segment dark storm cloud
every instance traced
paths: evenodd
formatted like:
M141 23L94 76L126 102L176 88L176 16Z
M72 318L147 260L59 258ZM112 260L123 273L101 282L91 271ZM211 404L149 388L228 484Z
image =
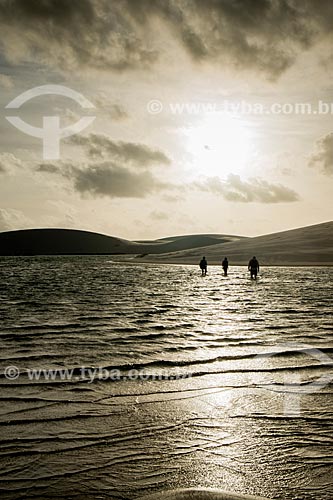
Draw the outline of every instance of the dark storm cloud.
M213 177L209 178L204 181L195 183L194 187L198 188L203 191L209 192L218 195L222 195L224 199L228 201L248 203L255 202L270 204L270 203L291 202L297 201L299 197L297 193L291 189L280 184L273 184L261 179L251 179L248 181L243 181L238 175L230 174L225 182L217 177Z
M156 59L157 55L147 44L139 26L123 11L124 1L89 0L0 0L0 29L2 45L9 60L24 60L28 58L32 61L47 64L51 64L66 70L71 70L76 67L92 67L100 69L120 71L132 68L140 68L148 66Z
M3 47L9 59L33 60L67 69L78 67L93 67L101 69L118 71L136 68L148 67L155 62L158 56L157 46L159 41L156 26L165 26L169 32L185 49L195 61L209 61L232 65L238 68L252 68L273 78L278 76L293 63L299 52L308 48L332 29L333 2L328 0L197 0L118 0L0 0L0 29Z
M70 163L66 162L42 163L35 168L36 172L59 175L70 181L76 191L82 194L89 194L94 197L107 196L113 198L143 198L154 193L163 193L163 198L170 202L179 200L164 193L171 192L178 192L182 194L180 199L184 199L185 193L192 189L223 196L226 201L249 203L253 202L268 203L294 202L299 200L298 193L283 185L270 183L264 180L255 178L244 181L238 175L230 174L225 182L218 177L210 177L184 185L165 182L159 179L147 170L136 171L129 168L109 161L91 163L84 165L77 162Z
M93 196L107 196L113 198L119 197L130 198L143 198L152 193L163 189L166 186L158 180L148 171L138 172L133 172L123 167L106 163L96 165L92 165L85 169L73 168L70 174L74 182L74 186L77 191L81 193L88 193Z
M147 170L133 171L125 167L110 162L92 163L85 166L74 163L53 163L43 163L37 166L36 171L48 174L57 174L70 181L76 191L81 194L88 194L94 197L100 197L107 196L111 198L144 198L150 194L173 188L172 185L162 182Z
M143 144L112 140L109 136L98 134L90 134L86 136L72 136L69 143L83 148L90 160L87 165L80 161L70 162L41 163L36 167L37 172L49 174L57 174L69 180L73 185L76 191L82 194L89 194L95 197L102 196L108 196L112 198L122 197L131 198L143 198L153 193L172 188L171 184L163 183L146 168L156 164L168 165L171 161L163 152L150 148ZM135 167L140 167L139 171L135 171Z
M162 151L153 149L143 144L120 141L115 141L106 135L98 134L91 134L87 136L73 136L68 140L72 144L82 146L90 157L106 157L117 162L124 162L125 164L137 166L147 166L155 164L162 164L166 165L170 164L170 160Z
M47 164L40 164L36 169L36 171L44 173L60 173L61 171L59 166L49 163L45 163Z
M332 25L329 21L333 13L331 0L316 1L312 0L299 1L286 0L193 0L194 9L184 10L184 21L180 30L181 37L190 54L195 58L205 59L206 58L228 62L240 68L253 68L269 75L274 78L278 76L293 63L298 52L308 48L321 36L332 30ZM196 35L188 37L185 34L189 31Z
M333 133L330 133L325 136L321 138L317 141L316 147L316 151L310 158L309 165L316 168L319 168L323 174L328 175L333 175Z

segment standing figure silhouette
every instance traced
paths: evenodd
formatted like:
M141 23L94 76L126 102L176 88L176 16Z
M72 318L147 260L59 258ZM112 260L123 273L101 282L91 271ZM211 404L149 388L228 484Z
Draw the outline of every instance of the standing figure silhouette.
M222 262L222 267L224 271L224 276L227 276L228 268L229 265L227 257L226 256Z
M203 258L201 260L199 265L202 272L202 276L206 276L207 272L207 261L205 256L203 256Z
M248 267L248 271L249 269L251 275L251 279L256 279L259 271L259 263L255 256L249 261Z

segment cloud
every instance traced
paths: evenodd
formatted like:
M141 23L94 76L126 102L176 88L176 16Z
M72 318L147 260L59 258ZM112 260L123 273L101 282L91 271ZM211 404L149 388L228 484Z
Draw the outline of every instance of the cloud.
M148 68L155 63L161 50L160 32L176 39L195 62L212 61L223 65L230 64L240 69L248 68L261 72L274 79L292 65L300 52L307 49L332 31L332 4L331 0L259 0L156 0L120 0L116 1L102 0L0 0L0 26L4 53L9 61L30 60L72 71L77 68L84 68L117 71Z
M107 114L112 120L119 121L124 120L129 118L129 116L123 105L116 103L110 101L104 93L102 93L94 99L94 103L97 108Z
M297 193L291 189L280 184L273 184L261 179L254 178L244 182L238 175L230 174L224 182L218 177L212 177L208 178L204 181L194 183L195 188L218 195L222 195L225 200L235 202L252 203L250 202L269 203L291 202L298 201L299 197Z
M112 198L120 197L131 198L143 198L149 194L160 191L167 186L158 180L148 171L138 172L133 172L123 167L106 163L96 165L92 165L83 170L77 168L73 168L70 175L73 179L75 188L79 193L88 193L94 196L102 195L103 196L108 196Z
M128 114L122 105L118 104L109 104L104 106L104 111L106 111L110 117L112 119L117 121L121 120L126 119L128 118Z
M41 163L43 164L39 164L36 168L36 171L44 173L52 173L50 174L57 173L61 173L61 170L59 166L51 163Z
M12 62L27 60L38 61L43 64L47 65L51 64L61 69L71 71L76 68L84 67L118 71L137 68L144 68L150 65L158 56L141 34L142 30L124 10L124 1L112 2L105 0L0 0L0 28L4 53L8 60Z
M168 189L172 189L173 185L162 182L146 170L141 170L137 172L122 166L109 162L91 163L85 166L80 166L77 164L62 163L60 166L58 161L56 164L52 163L44 163L37 166L36 171L44 173L61 175L72 183L76 191L83 195L89 194L93 197L128 198L144 198L148 195Z
M68 142L71 144L78 145L84 148L90 158L98 157L107 158L119 162L123 162L128 165L141 166L146 166L154 164L162 164L167 165L171 163L169 158L160 150L153 149L143 144L120 141L115 141L106 135L98 134L91 134L87 136L77 135L70 138Z
M328 175L333 175L333 133L329 133L318 140L316 144L316 152L312 154L309 160L309 166L317 168L321 170L323 174Z
M264 73L272 78L276 78L293 64L299 52L307 49L318 40L332 30L332 26L328 22L328 16L332 16L332 4L329 0L325 0L319 3L311 0L300 3L296 1L278 0L218 0L194 0L194 9L183 10L183 22L180 26L180 34L187 49L193 58L202 60L209 59L231 64L239 68L250 68Z
M51 174L57 174L69 180L73 185L75 190L82 195L88 194L94 197L105 196L112 198L143 198L153 193L173 189L172 185L161 181L150 172L147 168L157 164L169 165L170 160L162 151L151 148L143 144L112 140L109 136L98 134L91 134L87 136L72 136L69 143L83 148L87 153L89 160L87 164L79 161L69 162L44 162L39 164L35 170L42 173ZM139 171L134 169L140 167Z
M291 65L298 51L306 49L319 38L333 30L327 16L332 13L332 5L330 0L323 0L320 4L314 0L306 0L300 5L298 1L278 0L207 0L203 2L199 0L194 0L195 9L183 10L185 23L181 25L184 31L190 30L196 34L196 38L183 36L185 44L194 58L198 57L198 39L205 50L201 49L202 57L217 58L221 55L228 55L236 66L253 67L273 75L278 75Z
M22 162L12 154L10 153L0 153L0 174L8 173L9 174L13 172L18 168L22 167Z

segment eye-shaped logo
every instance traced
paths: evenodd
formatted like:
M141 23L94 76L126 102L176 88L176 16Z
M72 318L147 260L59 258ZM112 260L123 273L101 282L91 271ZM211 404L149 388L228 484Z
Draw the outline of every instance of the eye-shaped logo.
M43 159L50 160L55 160L60 158L60 139L79 133L86 128L95 120L96 116L84 116L79 121L74 124L60 129L60 116L43 116L43 128L35 127L25 122L17 116L7 116L6 118L11 124L24 133L31 136L43 139ZM6 109L18 109L26 102L35 97L46 95L59 95L70 98L77 102L82 108L89 109L95 108L95 106L81 94L67 87L59 85L43 85L31 89L19 95L6 106Z

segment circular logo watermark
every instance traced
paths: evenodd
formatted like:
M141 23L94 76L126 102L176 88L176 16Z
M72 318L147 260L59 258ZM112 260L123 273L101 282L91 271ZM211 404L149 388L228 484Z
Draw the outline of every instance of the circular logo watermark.
M58 160L60 157L60 139L71 136L80 132L86 128L95 120L96 116L84 116L79 121L72 125L62 128L60 126L60 116L43 116L43 127L39 128L31 125L25 122L17 116L6 116L7 121L24 133L33 137L41 138L43 141L43 159L48 160ZM31 89L19 95L6 106L6 109L18 109L26 102L35 97L46 95L59 95L70 98L78 103L82 108L89 109L96 108L93 104L81 94L67 87L59 85L43 85Z

